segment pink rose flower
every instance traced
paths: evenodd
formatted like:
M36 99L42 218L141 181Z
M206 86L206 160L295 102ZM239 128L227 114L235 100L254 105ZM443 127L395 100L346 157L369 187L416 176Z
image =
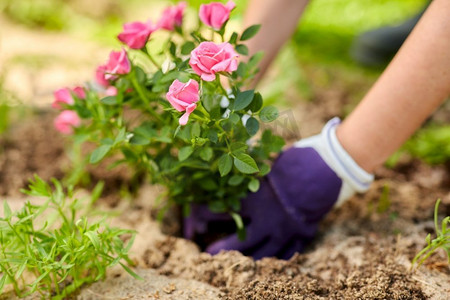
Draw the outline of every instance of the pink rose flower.
M101 65L97 67L95 76L96 82L100 85L104 87L108 87L110 84L110 82L105 78L106 74L105 73L106 69L106 65Z
M72 93L80 99L85 99L86 95L84 90L82 87L78 86L71 91L69 88L63 88L59 89L54 92L54 100L52 104L52 107L57 109L61 109L61 103L69 105L73 105L74 101Z
M129 73L131 69L131 65L129 60L127 56L127 53L124 48L120 51L112 51L109 56L109 59L105 66L105 79L108 80L113 80L117 78L115 75L121 74L125 74Z
M136 22L127 23L123 25L123 30L118 36L119 40L133 49L139 49L144 48L152 32L154 32L158 28L152 24L151 21L146 22L148 23Z
M163 12L161 18L158 22L158 27L161 28L171 31L173 31L176 27L180 27L182 24L183 18L183 14L186 7L186 2L180 2L175 6L171 6L166 8Z
M189 63L193 70L205 81L213 81L215 78L215 73L220 72L234 72L237 68L237 59L239 55L236 53L232 45L226 42L220 44L216 44L212 42L203 42L191 52L191 57Z
M218 2L214 2L209 4L203 4L200 6L199 15L201 21L205 24L215 29L216 30L220 30L222 27L228 20L230 16L230 12L234 9L236 5L233 1L228 1L226 5Z
M77 114L76 112L69 110L64 110L58 115L54 121L54 123L55 129L64 134L72 134L73 132L73 127L77 127L81 125L81 120Z
M116 96L118 91L116 87L112 86L109 86L105 91L106 96Z
M73 93L80 99L84 99L86 98L86 94L84 88L80 86L76 86L73 90Z
M177 79L172 83L166 96L167 99L174 108L180 112L185 111L183 115L179 120L179 125L186 125L190 114L195 110L196 106L196 102L199 101L199 85L197 81L191 79L186 83L182 83Z

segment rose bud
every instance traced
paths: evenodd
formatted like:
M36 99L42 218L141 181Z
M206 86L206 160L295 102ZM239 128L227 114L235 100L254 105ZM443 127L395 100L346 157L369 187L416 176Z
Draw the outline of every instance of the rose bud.
M84 99L86 98L86 94L84 88L80 86L76 86L73 90L73 93L80 99Z
M233 1L229 1L226 5L218 2L214 2L209 4L203 4L200 6L199 15L201 21L205 24L215 29L216 30L220 30L222 27L228 20L230 16L230 12L234 9L236 5Z
M104 87L108 87L110 84L110 82L105 78L106 74L105 73L106 69L106 65L101 65L97 67L95 75L95 79L98 84Z
M181 27L182 24L184 11L186 7L186 2L180 2L175 6L171 6L166 8L163 12L161 18L158 22L157 24L159 28L162 28L167 30L172 31L177 27Z
M66 110L64 111L63 111L58 115L54 121L54 127L60 132L64 134L72 134L73 132L73 127L77 127L81 125L81 121L79 117L76 112L70 110Z
M148 23L136 22L127 23L123 25L123 30L118 36L119 40L133 49L139 49L144 48L152 32L158 29L156 26L152 25L151 21L146 22Z
M196 102L199 101L199 85L197 81L191 79L186 83L182 83L177 79L172 83L166 96L167 99L174 108L180 112L185 111L183 115L179 120L179 125L186 125L190 115L195 109L197 107Z
M80 99L85 99L86 95L84 90L82 87L78 86L71 91L69 88L63 88L59 89L54 92L54 102L52 103L52 107L57 109L61 109L61 105L59 104L63 103L69 105L73 105L74 103L72 92Z
M237 68L237 59L239 55L236 53L232 45L226 42L220 44L216 44L212 42L203 42L191 52L191 57L189 63L193 70L205 81L214 81L216 72L234 72Z
M120 50L122 51L112 51L109 56L109 59L105 66L105 80L109 80L111 79L113 80L117 78L115 75L121 74L125 74L129 73L131 69L131 65L126 53L125 49Z

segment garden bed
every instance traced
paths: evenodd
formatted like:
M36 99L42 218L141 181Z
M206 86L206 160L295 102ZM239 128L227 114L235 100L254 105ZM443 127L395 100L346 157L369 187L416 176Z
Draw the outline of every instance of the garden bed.
M329 214L323 223L316 239L304 254L297 254L287 261L270 258L255 261L236 252L224 252L214 256L201 252L197 246L191 242L175 236L180 230L177 218L171 217L165 231L175 235L163 234L159 223L154 220L153 202L160 188L143 184L137 197L128 201L119 201L119 187L130 179L126 171L120 170L113 172L95 173L93 178L106 180L107 196L97 204L101 209L118 211L121 215L113 220L113 225L136 229L139 233L131 252L131 257L137 264L137 271L145 281L137 281L120 269L111 270L105 281L85 287L77 297L81 299L319 299L447 299L450 292L450 271L444 252L439 251L415 271L410 271L412 258L424 247L426 234L434 232L433 215L435 201L441 197L440 216L450 214L449 174L445 166L431 167L415 160L405 160L392 169L382 168L377 173L377 180L367 194L355 197ZM0 157L0 193L14 207L20 207L24 199L18 192L34 172L46 179L53 177L61 177L68 160L64 155L63 139L51 128L53 114L41 113L31 118L25 123L13 125L11 131L1 141L2 153ZM298 123L312 128L302 128L302 133L318 131L320 125L305 121L304 112L308 111L314 115L316 120L324 120L336 112L330 109L334 102L342 101L338 90L334 97L328 97L326 101L299 105L292 111Z

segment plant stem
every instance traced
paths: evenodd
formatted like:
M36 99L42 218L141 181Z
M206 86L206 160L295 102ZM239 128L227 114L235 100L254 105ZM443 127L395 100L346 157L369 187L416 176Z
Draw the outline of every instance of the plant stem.
M157 69L161 69L161 66L159 65L148 51L146 47L145 47L141 49L147 56L152 63Z
M142 88L137 81L136 78L135 72L129 76L129 77L133 86L136 90L142 101L143 100L145 102L147 110L151 115L161 122L163 122L163 120L152 108L150 104L150 101L145 94Z

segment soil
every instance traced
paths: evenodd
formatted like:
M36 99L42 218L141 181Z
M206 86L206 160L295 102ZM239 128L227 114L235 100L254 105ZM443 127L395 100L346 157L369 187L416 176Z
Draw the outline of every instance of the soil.
M288 261L269 258L256 261L235 251L223 252L215 256L204 253L191 241L165 234L179 232L180 227L176 217L172 217L163 230L154 218L154 200L162 188L143 184L137 197L131 201L111 201L111 194L120 199L117 186L126 185L130 178L129 173L122 169L114 172L105 172L91 175L94 180L103 179L109 187L106 197L98 203L103 209L121 211L122 215L113 221L113 225L136 229L139 233L130 254L137 265L137 271L145 281L136 281L119 269L112 270L104 281L85 287L76 298L83 299L447 299L450 292L450 269L444 252L438 251L421 267L411 270L411 260L425 244L425 236L433 231L433 210L436 199L441 198L440 216L450 214L449 172L445 166L431 167L419 161L406 159L393 169L381 168L376 175L377 179L368 193L354 197L330 213L323 222L317 238L305 253L295 255ZM0 156L0 193L15 207L20 207L24 199L18 192L35 172L46 179L53 177L61 178L70 161L64 153L64 139L51 128L53 113L40 113L23 123L14 125L10 132L0 140L2 152ZM317 104L304 104L293 110L294 117L302 120L301 113L308 109L313 112ZM311 128L302 129L308 132L315 130Z

